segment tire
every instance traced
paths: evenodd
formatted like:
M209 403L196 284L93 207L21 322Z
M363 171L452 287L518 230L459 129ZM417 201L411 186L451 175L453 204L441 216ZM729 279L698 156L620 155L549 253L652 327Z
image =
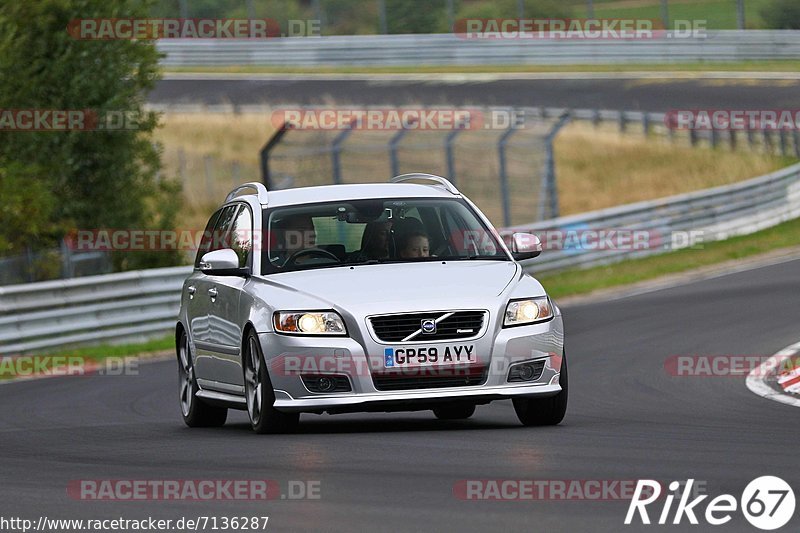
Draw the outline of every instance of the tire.
M250 330L245 340L243 355L243 367L247 410L250 420L252 429L259 434L270 434L290 432L298 427L299 419L299 413L287 413L279 411L273 407L275 395L261 350L259 341L254 331Z
M436 417L441 420L457 420L466 419L470 417L474 414L476 407L474 404L455 403L455 404L446 405L434 408L433 412Z
M559 382L562 389L559 393L552 397L540 398L519 398L513 399L513 403L515 411L521 423L526 426L534 426L557 425L563 420L566 411L568 396L568 382L567 361L565 353L562 358L561 368Z
M195 396L199 389L195 377L192 359L186 331L181 331L177 345L177 355L179 382L179 403L183 420L188 427L218 427L225 424L227 417L227 408L212 406L205 403Z

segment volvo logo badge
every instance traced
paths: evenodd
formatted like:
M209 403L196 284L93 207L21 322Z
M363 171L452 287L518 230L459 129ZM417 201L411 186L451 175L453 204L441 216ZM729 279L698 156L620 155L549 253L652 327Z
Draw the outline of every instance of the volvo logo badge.
M422 319L421 322L421 329L424 334L435 334L437 330L436 323L434 319Z

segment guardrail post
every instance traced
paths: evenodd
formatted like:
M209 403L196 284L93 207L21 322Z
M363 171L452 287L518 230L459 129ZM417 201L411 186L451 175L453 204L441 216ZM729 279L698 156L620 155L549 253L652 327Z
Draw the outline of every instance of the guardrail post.
M626 130L626 119L625 112L621 110L619 112L619 129L620 133L624 133Z
M645 137L648 137L650 132L650 117L648 113L644 111L642 118L642 123L643 133Z
M348 136L352 133L355 120L350 122L347 128L342 131L332 142L332 160L333 184L341 184L341 161L340 163L341 146Z
M273 188L273 184L271 178L269 166L269 161L270 153L292 127L290 123L284 122L281 126L268 140L262 148L260 152L261 178L263 183L267 188L269 190Z
M559 204L555 169L554 146L555 138L559 132L571 119L569 112L564 112L556 123L551 128L545 138L545 174L541 189L539 201L539 216L541 221L546 219L544 212L545 200L547 198L548 213L547 218L557 218L559 215Z

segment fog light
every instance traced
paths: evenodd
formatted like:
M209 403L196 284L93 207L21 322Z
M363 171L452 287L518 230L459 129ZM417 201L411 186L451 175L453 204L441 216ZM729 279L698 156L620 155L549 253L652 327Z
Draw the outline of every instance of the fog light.
M317 381L317 389L322 392L329 392L333 391L336 387L336 381L328 377L320 377Z
M527 365L520 365L519 372L519 377L524 381L528 381L532 379L535 373L534 369L531 365L525 364Z
M513 365L509 371L507 380L510 382L523 382L534 381L540 378L543 372L544 366L544 361L542 360Z

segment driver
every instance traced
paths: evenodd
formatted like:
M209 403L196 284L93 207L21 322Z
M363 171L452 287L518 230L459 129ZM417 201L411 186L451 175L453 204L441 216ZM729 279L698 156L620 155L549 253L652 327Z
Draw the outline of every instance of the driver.
M314 248L316 245L316 233L312 217L304 214L294 214L280 220L276 225L278 229L276 235L278 242L276 249L285 260L302 250ZM303 262L302 256L299 261L299 264Z

